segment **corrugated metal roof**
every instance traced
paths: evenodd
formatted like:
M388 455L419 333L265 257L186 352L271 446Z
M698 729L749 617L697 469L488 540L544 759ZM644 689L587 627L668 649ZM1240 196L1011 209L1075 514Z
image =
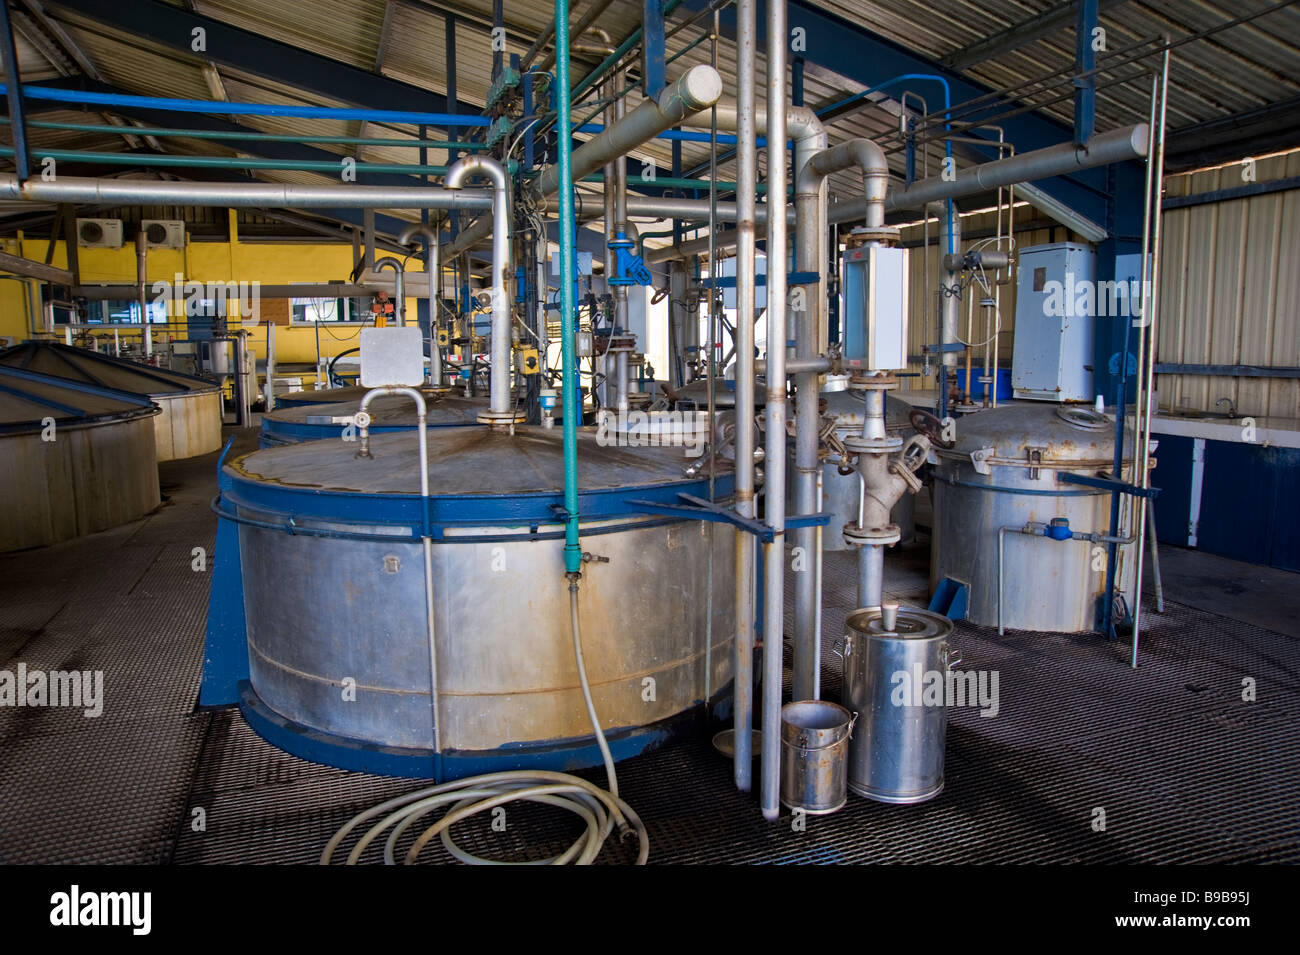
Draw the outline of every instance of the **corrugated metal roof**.
M203 0L199 13L346 64L442 94L447 92L445 23L449 13L456 16L456 83L458 100L482 104L491 85L491 0L318 0L288 12L281 0ZM1300 96L1300 6L1259 0L1122 0L1103 5L1101 20L1109 52L1166 34L1175 40L1266 11L1263 15L1175 49L1168 116L1174 128L1213 120ZM1061 6L1060 0L818 0L818 7L926 57L941 61L1000 31L1016 29ZM51 0L46 11L64 25L106 81L134 93L211 99L202 55L168 49L67 11ZM964 71L970 79L995 89L1016 85L1049 73L1068 74L1074 61L1074 26L1069 16L1057 28L1039 35L1032 31ZM1117 66L1103 54L1096 125L1100 131L1146 119L1150 84L1141 65ZM616 44L640 25L641 5L637 0L615 0L577 44L573 74L581 77L602 58L600 30ZM219 66L228 97L236 100L337 105L311 91ZM878 104L836 119L829 130L832 143L863 135L897 147L898 100L881 98ZM507 53L522 53L552 17L549 4L506 3ZM257 131L305 135L359 135L361 123L241 116L237 121ZM815 108L865 90L862 85L816 66L812 50L805 80L806 102ZM1067 128L1073 115L1067 85L1054 94L1028 98ZM727 102L736 86L736 45L722 37L716 46ZM673 145L660 139L635 150L635 158L670 168ZM371 162L417 162L414 150L367 147L361 156ZM707 39L669 65L670 77L711 58ZM706 17L668 40L670 57L709 30ZM849 197L861 191L860 177L850 173L831 177L831 194ZM681 150L684 169L706 163L708 145L685 143ZM32 139L53 148L91 148L74 139L42 133ZM920 168L934 174L943 151L933 142L917 159ZM412 135L414 129L367 123L368 136ZM933 85L917 83L913 91L926 97L931 112L940 107ZM229 147L211 142L193 151L231 155ZM318 175L263 174L265 178L320 181ZM735 179L734 163L720 163L717 178ZM323 144L317 148L340 155L355 152L348 146ZM428 161L441 164L447 157L434 150ZM588 115L590 105L575 107L575 118ZM896 173L902 172L900 152L891 159ZM761 78L767 65L760 55L755 66ZM191 149L192 141L172 141L179 148ZM586 4L573 4L575 21ZM640 99L632 92L629 108Z

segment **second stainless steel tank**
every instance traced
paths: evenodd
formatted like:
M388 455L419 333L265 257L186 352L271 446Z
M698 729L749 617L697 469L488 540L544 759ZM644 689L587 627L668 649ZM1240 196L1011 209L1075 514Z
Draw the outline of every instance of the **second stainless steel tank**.
M934 477L934 528L931 553L931 590L946 578L969 588L966 620L990 627L999 625L999 530L1065 518L1074 531L1106 533L1109 529L1110 493L1061 480L1065 473L1095 476L1113 469L1114 421L1086 407L1023 403L987 410L959 421L955 448L935 450L941 460ZM1103 594L1106 575L1104 545L1075 540L1056 541L1040 536L1006 533L1002 577L1002 622L1007 628L1053 632L1080 632L1094 628L1098 598ZM1118 581L1123 590L1131 589L1134 562L1126 547L1120 546ZM1125 453L1124 478L1131 481L1131 453Z

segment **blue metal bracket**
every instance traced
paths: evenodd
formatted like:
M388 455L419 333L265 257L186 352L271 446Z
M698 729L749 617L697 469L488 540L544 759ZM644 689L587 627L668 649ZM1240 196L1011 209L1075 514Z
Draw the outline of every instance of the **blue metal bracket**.
M681 493L677 496L683 503L679 504L657 501L631 500L626 503L638 506L645 513L677 515L715 523L727 523L755 536L762 543L770 543L776 538L772 528L757 519L743 517L734 510L686 493ZM824 513L787 517L786 529L829 525L831 515Z
M1115 479L1095 477L1065 472L1059 475L1059 479L1062 483L1080 485L1108 491L1122 493L1154 500L1161 489L1153 487L1145 488Z
M642 70L644 95L650 98L657 98L666 85L666 33L664 0L643 0L643 47Z
M1096 52L1093 46L1093 32L1098 27L1099 15L1099 0L1078 0L1078 12L1076 24L1076 54L1074 86L1074 142L1081 147L1093 134L1095 126L1096 84Z
M228 520L219 520L213 566L199 703L200 708L231 706L239 701L239 682L249 679L249 666L243 582L238 525ZM231 490L233 481L224 473L224 465L233 445L233 437L227 441L217 464L219 493Z
M939 582L928 608L931 612L940 613L953 620L960 620L965 619L967 612L969 589L965 583L946 577Z
M639 285L647 287L653 285L653 276L642 258L634 254L636 243L620 230L614 239L608 243L608 247L615 252L615 274L609 277L608 282L611 286L624 286Z

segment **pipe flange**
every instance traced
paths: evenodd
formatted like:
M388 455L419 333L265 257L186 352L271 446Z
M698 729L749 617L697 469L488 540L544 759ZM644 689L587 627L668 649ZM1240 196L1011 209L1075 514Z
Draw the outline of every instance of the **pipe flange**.
M872 390L887 391L896 390L899 386L899 380L889 372L871 372L858 368L850 378L848 384L849 390L860 391L868 391Z
M843 438L843 444L846 449L853 453L881 454L890 453L900 450L903 445L903 437L896 435L889 435L879 438L866 438L859 435L853 435Z
M636 342L636 338L632 336L613 335L608 337L608 347L604 350L608 353L626 352L631 353L635 351Z
M853 228L848 235L848 240L852 247L856 247L875 241L891 244L895 243L899 240L901 233L900 228L887 226L873 227L864 227Z
M502 412L483 411L478 413L476 420L481 424L487 424L494 427L524 423L526 419L526 414L514 411Z
M851 546L862 546L866 545L887 546L898 543L901 539L901 531L898 524L890 524L878 527L864 528L855 523L849 523L844 526L843 535L845 542Z

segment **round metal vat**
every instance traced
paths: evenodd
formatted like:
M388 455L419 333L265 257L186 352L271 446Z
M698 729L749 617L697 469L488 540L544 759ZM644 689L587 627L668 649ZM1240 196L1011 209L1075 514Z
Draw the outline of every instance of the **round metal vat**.
M237 527L247 631L250 692L243 705L252 725L278 745L319 761L349 765L348 752L384 750L411 756L409 775L465 776L491 767L528 766L567 769L599 762L575 666L563 556L563 459L561 430L521 427L512 435L478 427L429 430L429 525L436 676L428 636L417 433L376 434L370 438L371 459L357 458L357 443L328 439L253 452L224 465L219 509ZM691 460L679 448L603 448L589 429L578 438L582 547L598 559L585 564L579 594L583 648L595 705L618 758L664 742L676 721L725 689L731 679L734 531L729 525L690 519L656 505L679 505L681 492L707 497L707 480L683 476ZM730 473L718 477L719 494L730 494ZM711 601L705 589L711 559L714 585Z
M161 504L155 452L154 420L160 413L147 397L0 365L0 490L7 505L0 509L0 552L45 545L104 530L140 518Z
M147 396L160 408L161 412L154 420L157 461L181 459L214 452L220 448L223 410L221 388L213 381L58 343L31 341L0 351L0 364L21 368L65 379Z
M934 529L931 552L931 591L946 577L968 587L967 619L983 626L998 626L999 530L1064 517L1074 531L1108 533L1111 497L1107 491L1062 482L1062 473L1095 476L1114 467L1114 421L1085 407L1021 403L987 410L959 420L955 448L935 450L941 461L934 474ZM1098 601L1105 589L1105 545L1073 540L1060 541L1008 532L1004 544L1002 623L1009 628L1049 632L1080 632L1094 628ZM1131 591L1134 559L1122 545L1119 549L1118 587ZM1123 480L1132 480L1131 436L1124 460Z
M857 522L859 509L861 481L856 471L846 475L839 473L838 462L824 463L821 469L822 495L822 511L831 515L830 523L823 528L821 537L823 551L839 551L853 549L845 541L843 531L846 524ZM822 417L834 419L834 433L839 440L861 433L865 406L864 394L848 390L846 376L830 376L821 393ZM887 394L885 401L886 429L888 434L906 439L915 433L908 416L913 406L903 400ZM900 527L900 544L909 543L915 539L915 502L913 494L904 494L891 510L891 521ZM787 472L787 506L794 514L796 482L788 478L795 473L794 444L789 444Z
M707 378L700 378L688 383L675 391L673 395L673 401L676 407L688 410L702 410L707 411L709 404L708 392L709 386ZM734 410L736 403L736 399L733 381L719 377L714 379L714 409ZM765 393L763 387L755 387L755 407L760 407L765 404Z
M330 438L339 438L348 426L333 419L353 416L359 408L360 396L355 400L324 404L302 405L280 408L262 417L259 441L262 448ZM466 398L451 394L426 393L429 428L462 427L476 424L478 415L488 407L488 398ZM417 426L417 410L412 401L404 397L384 396L374 400L368 409L372 419L370 430L372 434L378 434L414 430Z
M892 608L897 618L889 621L880 607L855 610L847 619L843 657L843 704L857 715L849 748L848 788L860 795L885 803L910 804L934 798L943 788L948 700L946 694L952 652L949 642L953 624L945 617L925 610Z

